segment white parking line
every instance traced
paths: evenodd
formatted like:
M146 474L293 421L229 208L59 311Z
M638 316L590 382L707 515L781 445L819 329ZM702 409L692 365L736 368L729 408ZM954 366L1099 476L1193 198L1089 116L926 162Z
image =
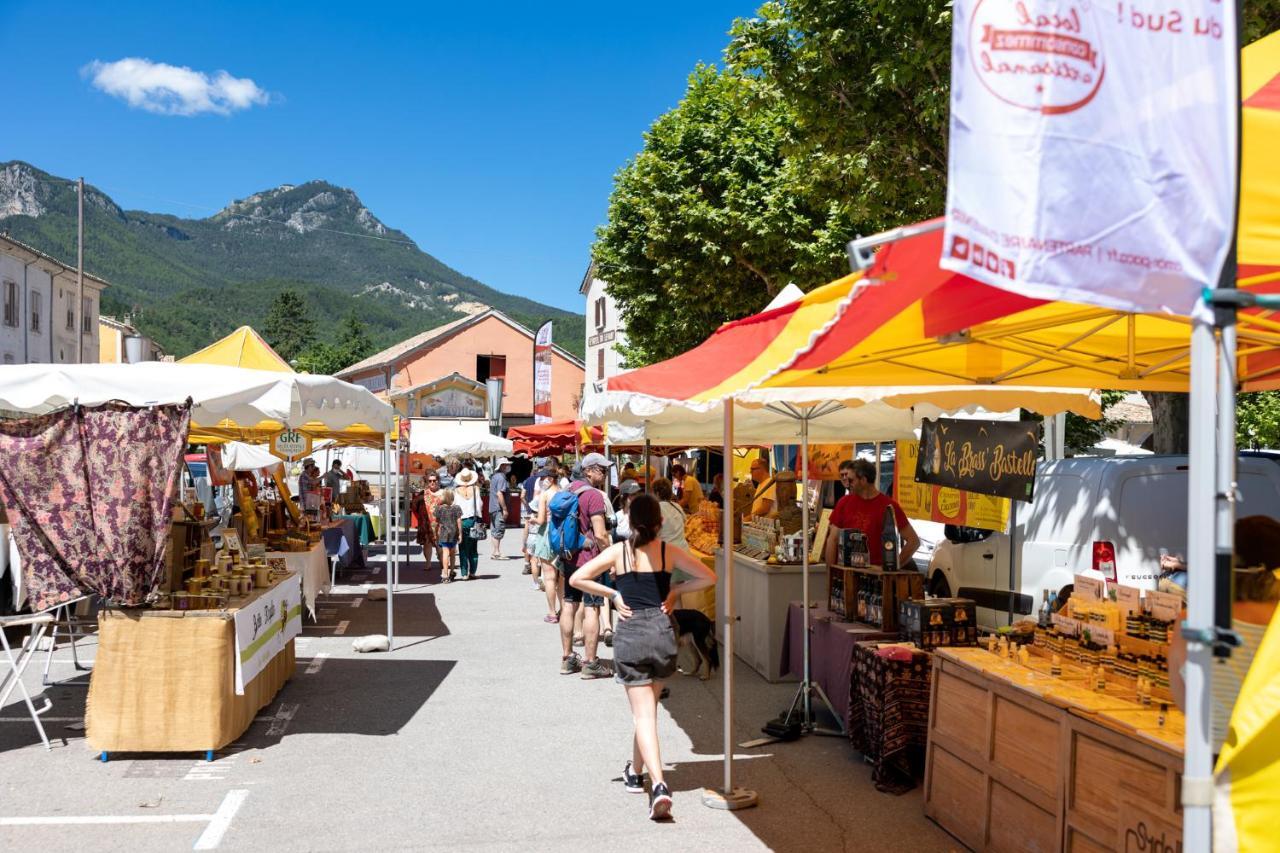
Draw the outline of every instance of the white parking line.
M216 849L219 845L232 820L247 797L248 789L232 789L226 795L222 803L212 816L209 824L193 845L194 850L209 850Z
M336 636L345 634L350 622L349 620L343 620L338 623L334 630L334 635Z
M90 816L47 816L25 817L0 817L0 826L78 825L168 823L211 821L215 815L205 814L176 814L172 815L112 815Z
M266 734L269 736L282 736L287 729L288 725L292 720L298 709L299 705L295 703L282 703L277 712Z
M350 607L354 609L360 607L365 599L361 597L357 597L352 600Z
M317 652L305 671L305 674L315 674L319 672L325 661L329 656L329 653L323 652Z

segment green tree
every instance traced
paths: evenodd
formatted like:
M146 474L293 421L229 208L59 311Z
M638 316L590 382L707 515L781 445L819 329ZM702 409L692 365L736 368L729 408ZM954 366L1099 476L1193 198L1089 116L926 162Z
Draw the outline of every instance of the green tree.
M339 348L324 342L314 342L292 362L299 371L321 375L332 375L352 363L345 360Z
M1257 449L1262 448L1280 448L1280 392L1269 391L1241 394L1237 396L1237 446L1241 448Z
M270 306L264 327L264 336L269 344L287 361L292 362L306 350L315 338L314 322L309 307L298 291L291 287L279 292Z
M360 320L355 311L350 311L344 319L341 325L337 351L344 363L338 369L344 368L362 360L374 352L374 345L368 334L365 324Z
M592 252L600 276L608 282L628 328L627 362L634 366L673 356L701 342L722 322L758 311L789 281L807 288L839 276L844 270L843 234L829 227L829 203L814 200L805 177L805 158L789 159L783 150L794 143L797 124L786 103L760 78L700 65L689 78L687 92L678 106L657 119L645 135L644 149L615 176L607 224L600 229Z
M787 153L807 159L812 182L832 205L832 219L846 228L840 236L844 240L942 214L945 201L949 102L951 16L949 0L793 0L764 3L753 17L735 21L726 55L732 69L768 80L794 112L800 131Z

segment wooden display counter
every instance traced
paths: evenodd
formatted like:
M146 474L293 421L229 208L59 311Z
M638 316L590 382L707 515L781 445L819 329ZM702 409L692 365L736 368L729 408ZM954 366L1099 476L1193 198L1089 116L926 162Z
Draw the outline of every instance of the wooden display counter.
M732 562L734 574L734 597L733 608L738 618L735 625L734 648L736 656L771 682L799 679L796 675L783 675L783 648L789 604L802 598L802 565L772 565L734 551ZM827 570L824 563L810 564L809 601L823 602L827 588ZM717 630L721 640L725 603L723 560L720 559L716 586Z
M1051 677L1042 659L1028 667L978 648L935 649L925 787L925 813L972 850L1109 850L1148 849L1162 837L1170 850L1181 835L1181 809L1178 800L1182 762L1182 715L1171 707L1162 726L1159 707L1142 708L1114 686L1111 692L1094 693L1069 669L1064 677Z

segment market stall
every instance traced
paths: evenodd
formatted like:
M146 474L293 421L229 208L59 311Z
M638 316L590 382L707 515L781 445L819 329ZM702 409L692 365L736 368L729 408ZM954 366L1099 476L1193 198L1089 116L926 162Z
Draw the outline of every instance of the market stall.
M507 438L512 441L515 452L523 452L532 456L558 455L577 451L582 452L589 448L603 448L605 444L605 429L600 426L589 426L578 420L569 420L522 426L512 427L507 431Z
M65 477L83 477L85 471L119 471L112 482L121 495L151 493L148 512L124 499L113 514L95 513L83 532L70 528L62 538L51 537L42 501L71 499L94 485L53 490L41 487L39 470L13 467L7 485L33 497L27 504L11 495L7 503L23 512L16 534L34 590L52 601L85 587L102 597L101 641L91 682L86 725L89 742L104 752L215 750L237 737L292 673L292 638L299 628L304 594L301 576L250 552L248 544L224 532L219 550L195 528L185 533L165 572L163 547L141 556L155 564L134 561L126 574L100 562L95 548L113 553L148 536L169 538L170 511L187 519L198 514L179 503L175 476L186 442L215 432L220 439L270 437L301 423L316 434L343 433L370 441L394 429L393 412L364 389L330 378L215 366L144 363L129 365L29 365L12 367L0 379L0 407L47 417L13 424L9 430L18 442L39 438L46 453L61 453L55 464ZM320 542L318 529L305 538L292 532L282 538L308 548ZM93 440L57 440L57 430L76 430ZM146 534L137 522L116 529L120 519L128 517L150 525ZM258 519L255 506L242 503L248 522ZM6 449L29 455L26 443ZM176 708L190 726L174 721ZM123 537L117 547L106 536ZM129 418L141 425L116 424ZM392 627L388 595L388 635Z

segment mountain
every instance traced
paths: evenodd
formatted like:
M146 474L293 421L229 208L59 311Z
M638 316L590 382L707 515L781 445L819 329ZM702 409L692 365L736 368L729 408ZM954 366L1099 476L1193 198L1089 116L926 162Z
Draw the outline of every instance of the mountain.
M103 313L132 316L135 326L180 357L245 324L261 328L273 297L284 288L296 288L309 300L320 338L335 336L338 323L353 309L369 328L370 336L379 348L488 307L496 307L532 329L551 318L557 344L581 357L584 349L584 317L525 298L504 294L453 269L419 248L407 235L382 223L352 191L321 181L283 185L236 200L211 217L198 219L123 209L103 192L85 184L85 270L112 283L103 298ZM75 182L53 176L22 161L0 162L0 231L70 264L75 262L77 204Z

